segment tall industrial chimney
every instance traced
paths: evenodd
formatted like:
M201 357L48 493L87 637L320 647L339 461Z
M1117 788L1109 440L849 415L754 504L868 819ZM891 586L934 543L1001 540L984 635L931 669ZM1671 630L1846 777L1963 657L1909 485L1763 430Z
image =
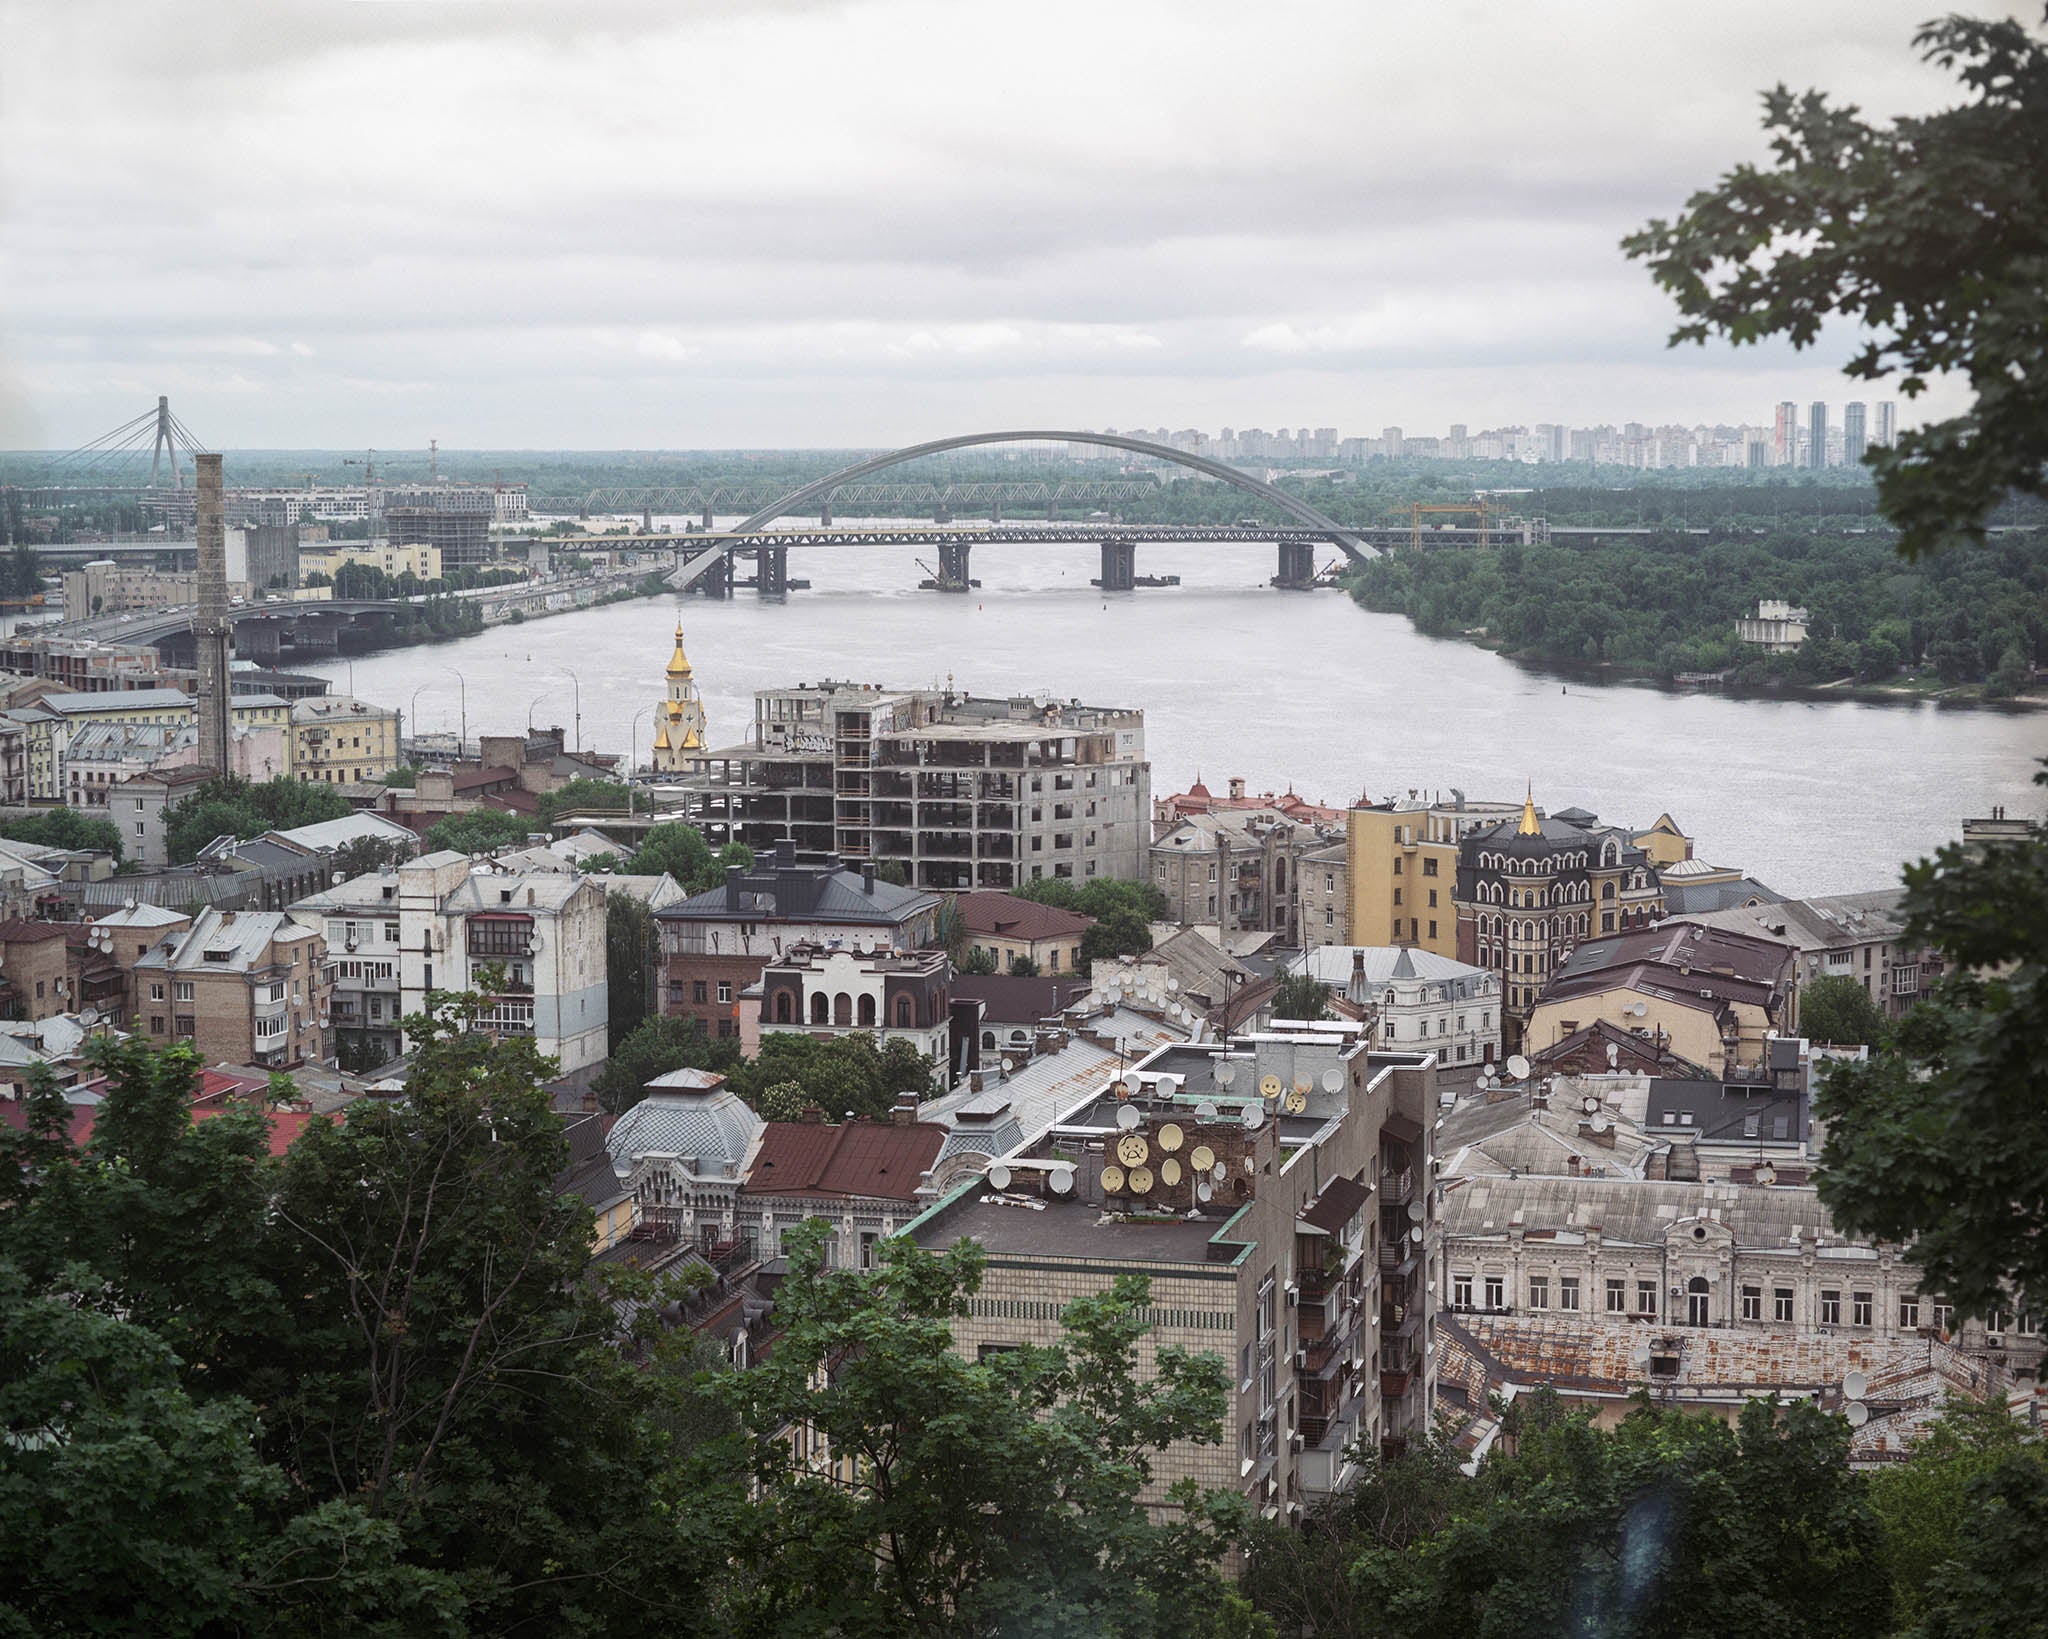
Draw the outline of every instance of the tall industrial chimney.
M197 607L193 624L199 685L197 701L200 763L217 775L227 774L230 765L232 690L221 457L217 454L197 454L196 459Z

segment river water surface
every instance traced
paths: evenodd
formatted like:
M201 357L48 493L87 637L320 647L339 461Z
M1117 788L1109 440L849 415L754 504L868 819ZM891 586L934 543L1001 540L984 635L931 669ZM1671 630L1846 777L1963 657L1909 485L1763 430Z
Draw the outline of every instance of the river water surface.
M644 758L678 613L717 747L747 736L753 689L832 677L900 686L954 683L979 694L1039 693L1144 709L1155 794L1243 775L1253 791L1288 789L1333 804L1455 787L1476 798L1519 798L1528 783L1545 807L1582 806L1619 823L1645 823L1667 809L1712 863L1737 865L1786 895L1868 890L1895 884L1901 861L1927 852L1995 804L2037 813L2031 760L2048 753L2048 715L1899 705L1739 699L1544 678L1476 647L1418 636L1401 617L1363 612L1337 591L1283 593L1265 587L1273 551L1221 545L1139 549L1139 572L1182 574L1183 586L1104 596L1088 585L1100 566L1094 546L977 547L973 570L985 585L968 597L916 591L919 552L887 549L793 551L790 571L815 583L778 605L741 590L730 602L658 597L498 628L472 638L306 667L406 714L407 732L457 729L465 708L469 735L572 720L580 693L582 745Z

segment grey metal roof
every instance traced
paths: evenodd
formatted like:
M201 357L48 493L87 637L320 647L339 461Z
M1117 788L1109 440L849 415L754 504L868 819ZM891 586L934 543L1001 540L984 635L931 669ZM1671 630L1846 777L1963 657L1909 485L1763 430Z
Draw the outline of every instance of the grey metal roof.
M1724 1224L1739 1245L1749 1249L1796 1249L1802 1233L1817 1233L1822 1245L1845 1249L1861 1246L1835 1230L1812 1187L1556 1176L1511 1178L1477 1176L1444 1196L1446 1234L1456 1238L1507 1236L1511 1228L1555 1232L1559 1240L1580 1239L1588 1227L1599 1226L1605 1244L1661 1245L1677 1222L1708 1216Z
M734 1093L722 1086L716 1088L651 1092L617 1119L606 1141L615 1166L628 1167L643 1155L657 1153L696 1157L695 1171L700 1175L736 1177L763 1124L759 1116Z
M808 867L776 864L772 861L745 874L736 890L723 884L657 911L660 918L679 921L788 920L866 925L899 924L938 907L939 896L876 879L871 893L858 872L850 870L822 871Z

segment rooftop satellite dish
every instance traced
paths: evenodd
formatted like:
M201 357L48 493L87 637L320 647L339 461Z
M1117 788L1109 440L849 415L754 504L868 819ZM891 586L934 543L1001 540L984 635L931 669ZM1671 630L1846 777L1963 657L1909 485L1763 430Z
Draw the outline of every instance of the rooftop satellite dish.
M1867 1388L1867 1377L1863 1371L1853 1369L1845 1373L1842 1386L1843 1394L1850 1400L1860 1400L1864 1398Z
M1869 1407L1860 1401L1853 1401L1845 1409L1846 1418L1852 1427L1859 1428L1867 1423L1869 1416Z
M1158 1146L1162 1152L1169 1153L1178 1151L1183 1144L1185 1135L1182 1128L1176 1123L1170 1122L1161 1127L1157 1135Z
M1344 1076L1341 1070L1333 1067L1324 1071L1320 1079L1323 1090L1332 1093L1340 1092L1344 1084Z
M1425 1216L1426 1208L1421 1200L1414 1200L1409 1203L1406 1209L1406 1213L1411 1222L1420 1223Z
M1516 1080L1525 1079L1530 1073L1531 1067L1527 1058L1520 1054L1516 1054L1507 1059L1506 1068L1509 1076Z
M1418 1245L1424 1240L1425 1234L1423 1227L1418 1223L1409 1230L1409 1240Z
M1265 1117L1263 1109L1257 1105L1246 1105L1241 1114L1241 1118L1247 1130L1255 1131L1263 1124Z
M1100 1182L1105 1193L1113 1194L1122 1192L1125 1185L1125 1176L1121 1167L1111 1162L1101 1169Z
M1214 1074L1218 1084L1225 1087L1231 1086L1236 1078L1236 1066L1228 1061L1219 1061L1216 1065Z
M81 1026L87 1029L91 1029L101 1022L101 1016L97 1008L87 1007L80 1012L79 1019Z
M1015 1067L1015 1061L1010 1057L1006 1056L1001 1059L1001 1068L1004 1073L1010 1073L1014 1071Z
M1609 1043L1605 1051L1610 1068L1616 1067L1618 1060L1618 1044Z
M1180 1161L1169 1155L1160 1163L1159 1174L1160 1181L1169 1187L1178 1185L1182 1177L1182 1167Z
M1152 1190L1154 1182L1153 1174L1147 1166L1139 1165L1129 1170L1126 1176L1127 1185L1132 1192L1138 1194L1148 1194Z
M1300 1114L1305 1110L1308 1100L1308 1093L1298 1086L1287 1094L1283 1102L1284 1109L1291 1114Z
M1133 1096L1136 1090L1135 1082L1128 1078L1120 1078L1113 1085L1114 1096L1119 1100L1127 1100Z
M1075 1175L1072 1167L1053 1167L1048 1174L1048 1186L1054 1194L1063 1196L1071 1193L1074 1187Z
M1282 1083L1277 1076L1269 1074L1261 1078L1259 1084L1259 1091L1262 1097L1269 1100L1277 1098L1282 1090Z
M1761 1185L1768 1186L1774 1183L1776 1178L1776 1171L1768 1162L1757 1168L1753 1176L1756 1183Z
M1139 1126L1142 1119L1138 1110L1129 1105L1122 1105L1117 1111L1116 1121L1119 1128L1125 1131L1129 1131Z
M1582 1110L1589 1115L1597 1112L1600 1106L1598 1098L1589 1095L1582 1099Z
M1197 1172L1209 1171L1215 1164L1215 1156L1213 1151L1208 1145L1197 1145L1190 1154L1189 1161Z
M1196 1120L1202 1122L1210 1122L1216 1120L1218 1115L1218 1107L1211 1101L1206 1100L1197 1104L1195 1112Z
M1594 1133L1603 1133L1608 1130L1610 1123L1609 1118L1604 1114L1596 1113L1589 1124Z
M1176 994L1180 988L1180 983L1177 978L1169 975L1166 981L1165 987L1168 994Z
M1208 1182L1204 1181L1197 1184L1195 1192L1198 1202L1208 1203L1213 1197L1213 1186Z
M989 1184L997 1191L1007 1191L1013 1181L1010 1169L1005 1165L998 1163L990 1167L987 1175Z

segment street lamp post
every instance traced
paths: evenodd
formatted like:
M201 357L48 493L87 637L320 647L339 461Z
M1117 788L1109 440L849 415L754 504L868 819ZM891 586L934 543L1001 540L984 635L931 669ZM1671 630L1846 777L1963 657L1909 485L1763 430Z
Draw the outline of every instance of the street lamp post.
M466 753L467 746L466 707L466 677L458 670L450 665L443 668L457 677L459 686L460 716L460 727L457 752L457 761L461 760Z
M572 670L564 669L572 682L574 718L574 749L580 753L580 681Z
M543 699L549 698L545 691L532 699L529 704L529 710L527 724L528 734L534 733L533 708Z
M644 705L633 714L629 729L629 750L627 776L629 782L637 770L637 726L639 721L653 709L651 705Z
M418 699L426 685L421 685L413 691L410 710L407 717L414 723L416 738L419 732L418 727ZM400 754L404 755L403 735L401 722L400 737Z

